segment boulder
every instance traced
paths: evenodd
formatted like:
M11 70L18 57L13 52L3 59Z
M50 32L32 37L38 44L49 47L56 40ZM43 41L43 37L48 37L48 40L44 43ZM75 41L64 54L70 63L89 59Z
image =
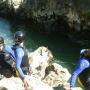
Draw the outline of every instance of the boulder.
M51 63L53 59L53 56L51 51L49 50L47 50L49 49L43 46L42 46L37 49L30 55L28 56L32 56L28 58L30 58L30 62L32 62L30 64L32 72L32 74L37 74L41 77L43 78L45 74L45 70L47 66L48 67Z

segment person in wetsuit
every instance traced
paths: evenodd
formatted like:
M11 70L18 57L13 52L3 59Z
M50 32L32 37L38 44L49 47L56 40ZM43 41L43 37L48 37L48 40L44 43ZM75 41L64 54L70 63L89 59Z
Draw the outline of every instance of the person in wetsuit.
M17 69L19 73L21 78L24 78L25 74L24 76L25 73L27 75L31 73L29 72L30 70L29 71L30 68L28 56L27 52L24 46L23 45L25 36L24 32L20 31L17 31L14 36L15 40L15 43L12 47L12 51L13 50L15 55L16 69Z
M29 80L25 79L29 74L30 76L30 68L28 56L27 52L23 44L24 44L25 37L25 33L21 31L17 31L14 36L15 42L15 43L12 47L12 49L14 53L15 60L17 72L19 73L19 75L23 81L25 86L27 87L28 83L26 82Z
M71 89L72 88L75 87L75 84L78 77L79 77L81 83L85 89L85 90L89 90L90 88L90 49L82 49L80 52L80 59L78 64L76 68L71 77L70 84Z
M16 73L14 73L14 68L13 69L10 63L12 63L12 60L11 59L13 59L10 54L10 53L8 53L7 49L9 50L8 47L4 44L4 38L3 37L0 37L0 76L2 75L4 75L5 77L8 77L8 78L10 77ZM0 79L1 79L1 76ZM9 62L11 62L9 63ZM8 61L9 61L9 62Z
M15 62L15 67L14 67L22 80L23 80L25 86L27 89L28 83L29 82L27 82L29 78L27 80L27 76L30 75L30 68L28 56L26 49L25 49L23 44L24 42L25 36L24 32L20 31L17 31L14 36L15 42L16 43L12 46L6 46L4 43L4 39L2 38L0 38L1 39L0 42L1 40L0 49L1 53L2 51L1 56L3 57L0 57L0 61L2 61L4 62L0 62L1 64L1 65L5 66L6 60L11 68L12 66L13 68L13 62ZM4 54L4 51L8 53L8 54L5 55L9 56L9 54L12 59L7 60L4 58L7 58L3 56L2 53ZM9 58L8 56L7 59Z

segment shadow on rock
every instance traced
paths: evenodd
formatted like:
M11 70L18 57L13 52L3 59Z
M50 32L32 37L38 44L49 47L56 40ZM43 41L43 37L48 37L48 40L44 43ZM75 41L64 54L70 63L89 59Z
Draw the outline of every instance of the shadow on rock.
M10 76L15 76L15 71L8 63L4 62L0 62L0 76L2 76L2 75L8 78L12 77Z
M59 86L57 87L53 87L54 90L66 90L63 86Z

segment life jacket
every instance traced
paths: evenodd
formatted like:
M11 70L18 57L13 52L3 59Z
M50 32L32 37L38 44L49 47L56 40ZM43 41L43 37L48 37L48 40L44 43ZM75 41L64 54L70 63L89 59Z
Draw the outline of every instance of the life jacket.
M14 70L10 64L6 62L8 61L12 58L11 57L9 53L4 51L2 52L0 52L0 74L1 74L8 78L12 76L13 74L15 77L15 73Z

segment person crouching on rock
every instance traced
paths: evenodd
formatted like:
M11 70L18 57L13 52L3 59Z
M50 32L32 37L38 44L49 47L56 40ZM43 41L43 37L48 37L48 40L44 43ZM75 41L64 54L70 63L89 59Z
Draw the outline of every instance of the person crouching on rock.
M17 72L16 72L18 76L19 73L19 75L23 81L24 83L25 88L27 88L29 84L29 82L28 84L29 78L26 77L30 76L30 68L28 56L27 52L23 44L24 44L25 37L25 33L21 31L17 31L16 33L15 31L14 37L15 43L12 47L12 49L14 53L15 60Z
M80 52L80 59L78 64L76 68L71 77L70 84L71 88L74 88L75 86L75 84L78 77L78 79L79 83L83 86L85 90L90 90L90 49L82 49Z
M14 70L11 65L13 63L12 59L13 59L9 52L8 53L9 47L4 44L4 38L2 37L0 37L0 75L2 76L3 75L8 78L12 76L13 74L14 76ZM1 80L1 76L0 78Z
M17 31L14 36L15 40L15 44L12 46L7 46L4 44L4 40L1 36L0 39L0 56L1 54L0 59L0 65L2 65L6 67L7 67L7 66L11 68L13 67L13 63L15 63L14 68L16 69L16 73L15 74L21 78L24 83L25 88L27 88L28 87L30 78L29 79L30 73L30 68L28 56L26 51L25 50L24 46L23 46L25 35L22 31ZM4 69L6 70L8 68ZM3 72L7 73L5 71ZM10 59L11 58L13 59ZM7 64L9 65L6 65Z

